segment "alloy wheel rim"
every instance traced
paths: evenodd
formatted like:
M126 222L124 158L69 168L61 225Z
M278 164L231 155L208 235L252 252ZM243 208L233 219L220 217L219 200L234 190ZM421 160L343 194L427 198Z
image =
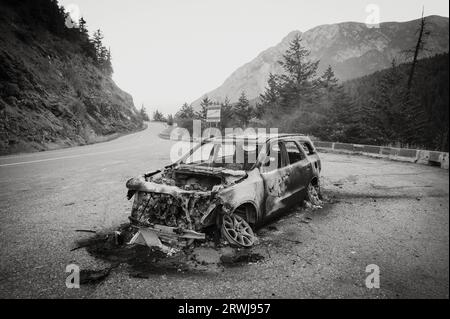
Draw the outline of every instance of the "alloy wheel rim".
M226 233L233 241L242 246L247 247L254 245L254 235L253 231L250 226L243 218L238 215L225 215L223 218L223 228Z
M318 191L317 191L316 187L311 184L309 184L308 191L308 195L309 199L312 204L317 205L321 202Z

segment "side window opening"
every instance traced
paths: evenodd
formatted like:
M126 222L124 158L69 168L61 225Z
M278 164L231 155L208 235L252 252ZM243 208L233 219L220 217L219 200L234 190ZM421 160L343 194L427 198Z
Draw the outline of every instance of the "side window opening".
M287 161L284 155L285 154L285 150L284 146L281 142L277 142L269 145L269 147L267 150L267 155L266 160L264 166L264 172L271 172L271 171L279 169L287 165Z
M300 144L305 154L310 155L316 154L315 153L315 151L311 144L307 142L300 142Z
M285 145L289 160L290 164L293 164L302 160L306 158L306 157L302 149L300 149L297 143L293 141L285 141Z

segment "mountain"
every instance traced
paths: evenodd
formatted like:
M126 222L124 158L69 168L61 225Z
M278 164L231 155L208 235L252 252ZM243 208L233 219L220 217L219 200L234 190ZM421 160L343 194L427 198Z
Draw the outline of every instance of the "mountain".
M64 13L55 0L26 0L22 1L2 0L0 6L0 154L45 150L102 141L123 133L143 129L143 121L135 107L131 96L117 87L110 75L104 72L94 60L92 53L92 42L80 35L81 29L67 27Z
M416 31L418 30L420 19L406 22L391 22L381 23L379 28L368 28L364 23L350 22L318 26L303 33L299 31L294 31L290 33L277 45L262 52L253 60L239 68L229 76L221 86L205 95L214 100L223 101L226 96L233 102L237 101L242 91L245 91L249 99L255 99L263 92L266 86L269 73L280 74L282 70L278 63L282 56L289 46L290 41L298 34L302 37L304 46L311 51L311 59L320 60L319 73L331 65L337 77L342 81L357 78L389 67L394 58L399 62L404 62L406 57L404 51L413 48L417 39ZM427 29L430 33L427 39L426 47L428 51L422 53L421 58L432 56L439 53L449 52L449 19L441 16L426 16ZM196 108L200 103L201 97L192 103Z

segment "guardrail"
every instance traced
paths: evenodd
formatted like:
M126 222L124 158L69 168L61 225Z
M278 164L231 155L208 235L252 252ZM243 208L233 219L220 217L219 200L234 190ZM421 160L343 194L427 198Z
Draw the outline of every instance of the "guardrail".
M423 150L388 147L368 145L353 144L330 142L315 141L316 148L326 150L363 155L380 158L387 158L393 160L409 162L437 166L449 170L449 152L442 152Z

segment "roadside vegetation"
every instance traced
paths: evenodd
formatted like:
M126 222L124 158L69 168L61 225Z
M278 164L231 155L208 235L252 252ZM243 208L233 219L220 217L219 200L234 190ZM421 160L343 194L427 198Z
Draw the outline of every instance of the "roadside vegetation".
M429 149L433 150L448 151L449 124L448 107L449 100L448 78L448 53L420 60L418 59L426 44L426 22L423 17L417 31L417 45L410 50L403 52L399 59L406 57L409 62L400 64L393 58L391 68L377 72L367 76L342 83L337 79L330 65L322 74L318 74L319 61L309 59L310 52L303 46L302 39L298 36L291 41L290 46L279 62L284 70L283 74L269 76L265 92L256 100L250 102L243 91L237 103L232 103L227 99L220 103L211 100L205 95L197 112L186 102L174 117L178 125L192 131L192 119L206 121L206 107L219 103L222 107L222 120L219 128L234 127L276 127L284 132L308 134L325 141L355 143Z
M111 50L105 47L102 42L104 38L103 32L99 29L94 32L92 36L89 35L86 20L82 17L77 21L72 21L68 13L59 5L57 0L24 0L19 2L14 0L6 0L5 2L14 7L17 13L30 25L36 26L45 30L60 38L71 42L73 46L76 46L86 58L90 59L93 64L106 75L111 77L113 73ZM25 42L32 44L33 40L33 36L28 33L20 33L20 38Z

